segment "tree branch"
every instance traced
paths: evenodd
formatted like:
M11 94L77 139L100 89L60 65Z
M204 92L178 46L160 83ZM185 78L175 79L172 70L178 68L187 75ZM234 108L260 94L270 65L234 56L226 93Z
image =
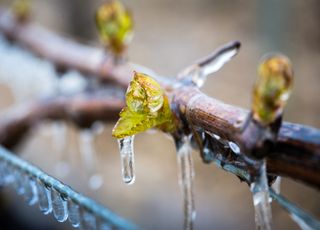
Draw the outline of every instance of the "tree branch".
M71 122L81 128L90 128L95 121L104 121L116 120L121 109L125 106L123 100L115 97L95 96L86 94L82 95L76 96L70 98L60 97L42 100L29 104L19 106L11 110L0 118L0 144L7 148L14 148L24 139L31 129L37 126L37 125L45 120L61 120Z
M98 77L104 80L111 80L126 88L131 78L131 69L128 64L115 65L112 59L104 54L100 49L89 47L61 37L30 23L19 24L10 13L0 10L0 31L13 40L23 45L36 54L55 63L57 66L69 69L75 69ZM69 100L55 99L51 101L39 102L29 106L24 112L7 119L1 119L0 128L0 143L8 147L14 146L29 129L43 119L57 119L70 120L82 127L87 127L94 121L117 117L117 114L124 103L119 101L113 101L101 99ZM219 135L221 138L239 143L239 131L243 125L249 113L243 109L229 105L207 96L194 87L183 85L177 88L172 88L168 82L173 82L165 78L160 78L160 82L172 95L172 107L182 120L189 121L195 126L209 133ZM306 126L284 122L281 127L275 147L268 157L268 173L287 176L300 180L316 187L320 188L320 131ZM236 169L241 162L232 160L227 162L228 165L234 165ZM221 153L228 159L229 150Z

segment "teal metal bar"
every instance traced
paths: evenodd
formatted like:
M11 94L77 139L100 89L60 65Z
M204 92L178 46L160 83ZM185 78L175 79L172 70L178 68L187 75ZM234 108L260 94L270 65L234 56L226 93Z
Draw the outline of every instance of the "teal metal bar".
M26 176L35 180L41 181L46 187L51 189L57 191L64 200L70 200L84 210L95 217L96 221L100 221L102 227L99 227L96 223L96 229L107 229L106 225L111 229L116 229L133 230L140 229L135 225L124 219L98 203L91 199L86 197L70 188L69 186L65 185L56 179L48 175L43 171L24 160L15 155L4 148L0 146L0 150L1 176L1 185L7 185L4 181L5 176L9 177L8 184L13 183L13 176L8 175L4 175L4 173L9 174L13 174L15 170L22 176ZM10 168L12 170L10 173Z

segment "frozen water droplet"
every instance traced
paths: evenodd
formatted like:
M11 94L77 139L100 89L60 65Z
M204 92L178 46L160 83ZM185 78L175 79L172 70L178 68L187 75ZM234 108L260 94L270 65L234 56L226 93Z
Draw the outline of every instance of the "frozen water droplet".
M35 180L34 179L27 176L24 176L24 188L25 194L24 192L24 197L26 201L29 205L34 205L38 200L38 193Z
M59 192L52 188L51 191L51 196L52 204L53 214L55 218L58 222L63 222L68 218L67 201L67 200L62 197L59 193Z
M73 227L79 227L80 225L80 209L79 205L75 203L70 199L68 201L68 216L69 220Z
M193 192L193 184L194 172L191 147L190 142L190 137L185 136L180 140L176 140L177 157L178 161L179 169L180 184L182 188L184 204L184 229L193 229L193 223L195 219L196 211L195 213L195 208Z
M90 213L84 209L81 209L81 228L85 230L95 230L97 229L96 220L95 216Z
M230 141L229 143L228 141L230 149L236 154L238 154L236 155L240 154L240 150L239 146L235 143Z
M259 174L251 185L251 191L253 194L253 200L255 212L255 217L257 229L266 230L270 230L271 228L272 217L271 213L271 209L269 201L269 190L267 178L266 173L266 162L264 159L261 164Z
M103 178L101 174L96 174L92 176L91 176L88 183L89 183L89 188L93 190L98 190L103 184Z
M135 180L134 167L134 150L133 148L134 136L131 136L119 139L118 140L118 141L120 152L122 171L122 175L123 181L127 184L133 184Z
M278 175L275 181L272 185L272 189L274 190L276 194L280 194L281 186L281 177L279 176Z
M52 210L52 209L51 190L44 184L39 180L35 181L35 182L37 189L38 196L39 206L40 211L44 213L45 215L49 214Z

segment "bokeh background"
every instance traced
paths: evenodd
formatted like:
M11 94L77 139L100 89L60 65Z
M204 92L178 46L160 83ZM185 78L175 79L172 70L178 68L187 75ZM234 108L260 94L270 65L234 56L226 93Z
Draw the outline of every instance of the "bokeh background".
M256 68L260 58L267 52L281 52L290 57L294 66L295 74L295 84L293 93L285 112L285 120L309 125L320 128L320 105L319 101L320 71L320 2L316 0L303 1L275 0L264 1L180 0L130 0L124 0L125 4L131 8L135 23L135 37L129 49L130 60L148 67L163 75L174 76L182 69L212 51L218 46L232 40L242 41L241 53L220 71L208 79L203 91L209 95L234 105L250 108L250 94L252 85L256 77ZM68 124L67 145L64 158L71 168L67 175L61 176L56 169L56 165L62 157L52 145L52 136L48 135L50 124L45 124L35 130L18 150L22 157L32 162L50 174L57 177L77 190L95 199L117 213L146 229L182 229L183 223L182 200L178 184L177 167L173 142L160 133L145 133L137 135L135 143L136 183L130 186L123 184L120 173L120 162L116 140L111 137L112 124L107 124L103 132L95 138L94 142L97 153L96 171L103 176L103 186L98 190L91 190L88 186L88 176L80 159L79 148L79 130ZM195 169L195 195L197 214L195 229L254 229L254 216L251 194L247 185L241 182L234 176L223 171L212 164L208 165L203 164L198 153L194 153ZM33 17L36 22L52 30L86 43L99 46L93 19L94 11L103 1L97 0L33 0ZM71 229L69 224L57 225L52 215L44 216L35 207L29 208L21 198L14 195L9 188L6 192L6 211L0 211L1 224L0 229L13 229L5 226L5 221L22 225L22 229ZM285 178L282 184L282 194L320 219L320 193L314 189ZM298 227L278 205L273 203L273 216L275 229L298 229ZM1 112L6 111L15 103L9 88L2 83L0 103ZM2 0L0 4L9 6L10 2ZM14 217L10 220L8 210Z

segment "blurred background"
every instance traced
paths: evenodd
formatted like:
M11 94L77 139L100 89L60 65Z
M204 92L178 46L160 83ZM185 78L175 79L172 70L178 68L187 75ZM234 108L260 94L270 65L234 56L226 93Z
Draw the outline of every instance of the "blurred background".
M130 0L123 0L125 4L130 7L133 13L135 25L135 37L129 49L130 60L148 67L163 75L174 76L181 70L198 59L212 52L218 45L234 40L241 41L242 47L239 55L219 72L209 78L203 90L207 94L230 104L250 108L252 84L256 78L256 68L260 58L267 52L282 52L291 58L295 72L295 84L293 93L286 108L284 118L286 120L320 128L320 105L319 100L320 72L320 2L316 0L303 1L275 0L264 1L180 0ZM78 191L93 198L117 213L146 229L182 229L183 225L182 199L178 183L177 170L174 143L160 132L145 133L137 135L135 143L136 183L128 187L122 181L119 154L116 140L111 137L111 130L114 124L107 124L102 132L94 138L94 146L96 150L96 172L103 178L103 185L98 189L93 189L88 186L88 175L80 159L79 138L81 134L74 126L67 124L66 137L67 142L63 157L58 149L53 147L53 137L50 133L51 124L42 124L17 150L23 158L32 162L50 174L60 179ZM207 165L203 164L198 153L194 152L194 156L196 174L194 187L197 215L194 229L254 229L254 216L251 194L247 185L240 182L238 178L219 169L213 164ZM32 0L34 21L56 32L89 44L99 46L93 18L94 11L104 1L96 0ZM29 207L9 189L6 189L6 196L4 200L8 210L14 215L14 219L8 219L5 212L0 210L0 229L13 229L5 226L5 220L20 223L23 229L71 229L69 224L57 224L52 215L43 216L36 207ZM314 189L288 179L282 179L282 194L320 219L320 193ZM298 227L277 204L273 203L273 217L275 229L298 229ZM13 93L5 84L0 84L0 112L6 111L15 104ZM62 160L68 167L62 167L66 172L61 174L61 166L58 171L57 166ZM7 6L12 2L1 0L1 5Z

